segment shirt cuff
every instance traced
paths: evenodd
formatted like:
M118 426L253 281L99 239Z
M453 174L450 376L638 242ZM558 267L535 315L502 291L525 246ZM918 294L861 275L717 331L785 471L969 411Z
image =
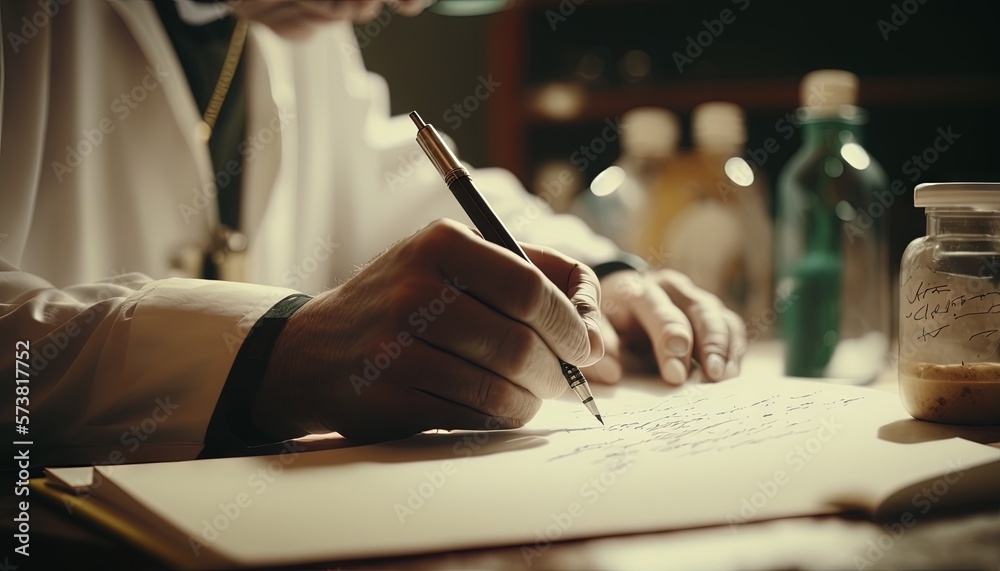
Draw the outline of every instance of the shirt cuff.
M205 446L199 457L203 458L235 455L244 452L249 448L275 443L275 439L255 426L251 418L251 403L264 377L273 347L288 319L312 297L304 294L295 294L286 297L277 303L258 320L248 333L233 363L206 433Z
M620 252L615 259L595 265L592 269L600 280L607 276L618 271L629 270L644 272L649 270L649 266L641 257L625 252Z

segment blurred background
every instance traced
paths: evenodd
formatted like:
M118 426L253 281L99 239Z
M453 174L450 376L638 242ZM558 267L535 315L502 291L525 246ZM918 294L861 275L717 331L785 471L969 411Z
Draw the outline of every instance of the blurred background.
M629 248L657 264L654 246L668 232L672 197L701 192L687 188L694 179L712 180L691 164L690 158L713 145L744 161L723 167L729 179L709 193L727 202L732 184L749 165L754 197L773 224L780 173L803 143L803 130L796 118L802 78L811 71L828 68L851 71L857 78L855 103L868 113L854 139L885 172L885 185L906 185L875 213L885 227L891 275L897 273L902 251L911 240L924 234L924 214L912 204L912 190L916 183L939 181L1000 181L1000 54L995 3L934 0L847 0L831 3L737 0L525 0L488 15L454 17L428 12L411 19L385 10L377 21L355 28L367 67L388 79L394 114L416 110L456 141L461 157L474 165L506 167L556 209L608 217L608 205L586 195L611 191L589 188L595 177L616 163L643 187L644 199L632 204L624 191L613 206L633 222L632 234L645 232L640 226L656 225L657 237L623 238ZM726 215L704 211L698 219L703 227L726 228ZM626 189L616 171L598 182L611 190ZM735 103L707 110L699 120L693 110L705 102ZM640 128L619 130L629 111L646 107L631 121ZM622 226L621 219L593 222L609 233ZM745 237L757 222L742 222Z

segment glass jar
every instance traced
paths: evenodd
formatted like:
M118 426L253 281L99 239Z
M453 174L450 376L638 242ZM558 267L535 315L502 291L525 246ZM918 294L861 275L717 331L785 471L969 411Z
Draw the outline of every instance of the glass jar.
M927 236L913 240L903 255L900 280L899 389L904 408L915 418L953 424L1000 424L1000 183L937 183L917 185L914 194L914 206L926 208Z

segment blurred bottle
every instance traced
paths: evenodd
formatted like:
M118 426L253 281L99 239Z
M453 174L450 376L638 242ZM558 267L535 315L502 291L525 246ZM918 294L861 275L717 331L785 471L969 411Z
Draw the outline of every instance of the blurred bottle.
M582 189L582 178L578 169L569 160L548 161L540 165L536 171L532 183L533 193L546 202L557 213L565 213L569 211L575 199Z
M785 343L785 373L791 376L832 377L859 384L872 381L883 368L888 350L889 304L887 244L882 206L875 194L888 188L884 171L861 146L865 112L856 106L858 81L852 73L836 70L819 70L806 75L800 85L801 108L797 112L802 125L803 145L783 168L778 180L776 272L778 298L785 301L778 320Z
M599 174L588 189L580 193L571 210L599 233L613 240L623 250L640 255L646 255L641 250L640 231L647 223L651 192L655 186L655 182L676 153L680 135L678 120L674 114L664 109L649 107L641 107L629 111L622 116L620 140L621 154L615 165Z
M620 78L625 85L633 85L644 82L650 77L653 68L651 56L646 52L640 49L633 49L626 52L618 61L618 69Z
M673 268L683 272L702 288L713 293L748 322L770 308L772 295L771 278L772 227L769 212L769 193L767 185L742 156L746 141L744 114L738 106L723 102L710 102L695 107L692 120L694 151L678 158L662 176L652 209L654 218L646 231L646 250L652 265Z

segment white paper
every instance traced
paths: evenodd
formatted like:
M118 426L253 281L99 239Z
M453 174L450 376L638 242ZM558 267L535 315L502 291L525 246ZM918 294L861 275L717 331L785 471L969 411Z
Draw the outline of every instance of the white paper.
M737 528L746 521L864 509L872 513L898 489L928 480L931 496L897 498L897 509L919 515L926 504L998 494L996 489L961 490L971 467L1000 460L1000 450L959 439L903 444L878 439L880 428L909 420L894 394L801 380L744 378L671 390L655 382L597 393L608 428L601 428L579 403L567 399L546 403L535 420L522 430L426 434L403 441L356 448L272 456L116 467L102 475L113 483L114 495L125 493L176 528L196 566L208 552L239 565L273 565L518 544L528 563L554 540L724 524Z

